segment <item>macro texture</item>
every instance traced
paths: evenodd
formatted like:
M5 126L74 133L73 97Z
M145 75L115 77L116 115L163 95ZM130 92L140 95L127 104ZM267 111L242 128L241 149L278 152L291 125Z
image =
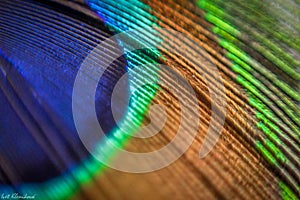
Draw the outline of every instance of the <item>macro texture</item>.
M231 1L209 0L57 0L0 0L0 198L13 199L261 199L300 199L300 87L300 3L296 0ZM166 151L151 157L146 152L159 152L160 148ZM104 134L99 136L95 123L99 124ZM137 156L128 156L123 152L135 152ZM94 82L95 91L89 92ZM90 109L89 100L94 102Z

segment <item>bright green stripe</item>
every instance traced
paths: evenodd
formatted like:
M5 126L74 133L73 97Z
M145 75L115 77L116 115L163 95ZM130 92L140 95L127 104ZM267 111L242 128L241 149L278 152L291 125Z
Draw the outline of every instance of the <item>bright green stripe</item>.
M263 96L254 88L252 84L242 77L243 76L238 75L236 79L236 81L247 89L247 92L249 96L249 104L260 111L260 112L264 114L267 118L275 120L278 122L279 122L278 118L274 115L273 111L272 111L267 107L265 105L266 101L267 102ZM285 122L289 124L292 129L297 133L298 128L294 125L289 122L284 116L280 115L280 117L285 119ZM294 138L298 138L298 136L293 133L290 134L292 134ZM259 98L263 101L258 100L258 96Z
M277 166L278 164L276 160L268 150L269 149L266 149L264 145L259 141L257 141L255 145L256 148L263 156L270 164Z
M284 182L280 181L278 182L280 183L278 183L281 190L282 199L285 200L296 200L298 199L296 195Z
M273 111L268 108L262 101L258 99L258 97L253 94L248 92L249 98L249 104L255 108L264 115L265 115L267 119L271 119L277 123L281 123L281 121L275 116ZM296 134L300 133L296 131L294 132L290 132L288 133L294 137L298 142L299 140L299 136ZM272 123L270 120L269 128L270 127L278 127L275 124L271 125L270 124ZM294 129L297 129L297 127L293 127L293 125L289 125ZM285 126L285 124L281 124L284 126ZM276 131L276 128L275 129Z
M274 94L271 93L268 88L267 88L263 85L249 73L243 69L238 65L237 64L233 64L232 66L232 70L237 73L242 75L245 78L252 84L253 84L255 88L257 88L265 94L270 97L273 96L275 97ZM294 115L293 111L288 108L281 100L276 97L276 99L275 100L273 99L279 107L283 109L286 114L291 118L300 126L300 123L298 117Z
M223 39L219 39L219 42L220 46L221 46L226 49L230 52L236 56L240 59L246 62L250 62L251 58L252 57L250 57L244 52L238 48L238 47L231 43Z
M273 144L275 143L273 143L269 140L265 140L264 143L267 148L274 154L271 155L274 155L276 159L277 160L281 162L283 164L285 164L287 162L287 158L286 157L278 147Z
M243 76L238 75L236 79L237 82L243 86L248 90L248 94L252 94L255 96L260 98L264 103L262 103L262 101L259 105L253 98L249 98L249 104L257 109L261 112L268 118L272 118L277 120L278 122L278 119L270 109L263 105L266 103L268 104L268 102L265 98L265 97L261 95L261 93L256 90L253 86L252 84L242 77ZM293 130L297 133L298 128L287 120L284 116L281 115L281 118L284 118L286 123L288 123ZM294 139L295 138L298 138L298 136L293 134ZM276 113L279 114L281 113Z
M241 66L249 72L252 72L253 71L251 67L252 66L250 66L246 63L244 62L236 56L233 54L229 52L227 52L225 56L231 60L232 60L237 64Z
M266 96L264 96L258 91L257 90L252 84L242 77L243 76L238 75L236 79L236 81L242 85L253 94L258 97L263 101L269 101L264 97Z
M275 117L273 112L265 106L266 100L255 88L258 88L271 97L277 98L250 73L256 72L251 68L261 71L263 75L274 83L286 93L299 102L300 98L298 91L291 90L287 84L282 82L275 76L264 69L243 51L232 43L241 44L241 42L235 38L237 37L241 37L241 33L227 22L221 20L224 16L232 18L221 10L207 1L198 1L198 5L205 10L210 11L204 16L207 20L215 25L212 29L212 31L223 38L219 40L220 47L221 46L229 51L226 56L235 63L231 66L233 71L240 75L235 80L248 90L247 93L251 94L249 98L249 104L259 110L256 114L257 119L261 121L257 122L257 127L263 131L268 139L265 139L263 143L258 140L255 144L256 149L264 156L267 161L273 165L278 166L278 162L284 164L289 161L279 148L274 144L285 146L274 132L281 133L280 128L270 121L269 119L271 119L278 122L278 118ZM298 74L289 66L271 53L267 50L253 46L260 52L275 64L294 78L298 79L300 74ZM274 45L266 38L254 34L254 37L258 38L264 44L291 63L296 63L291 56L282 51L278 46ZM284 94L280 93L279 97L284 97L283 100L287 103L288 107L280 101L276 103L290 116L293 117L295 122L299 123L298 118L289 108L295 109L298 116L297 108ZM264 103L257 99L258 96ZM292 127L296 130L297 130L297 127Z
M273 133L265 124L264 119L266 119L259 111L258 113L257 111L256 116L259 115L261 115L257 117L263 121L260 121L256 123L257 127L265 133L267 137L273 141L277 144L281 144L281 141L276 134Z
M256 49L263 55L271 61L282 70L287 73L292 77L297 80L300 80L300 74L295 71L291 66L295 66L294 65L299 67L299 61L296 60L287 53L284 51L279 47L261 34L254 31L252 30L254 29L249 29L248 32L250 31L255 38L262 43L267 46L272 50L272 52L267 49L264 48L264 49L257 47L257 43L256 45L251 43L249 45L253 46ZM207 13L206 16L208 15L209 16L208 20L219 27L221 27L229 33L236 37L240 37L236 34L236 30L230 25L233 28L228 28L224 27L224 29L221 24L222 20L217 17L223 18L225 16L229 17L224 12L220 12L218 8L206 2L205 1L204 5L211 5L209 6L203 6L205 7L203 8L214 14L216 16L210 16L213 14ZM285 60L289 63L291 63L291 65L287 65L272 53L274 51L278 55L285 58ZM220 31L215 28L214 32L218 31L218 34L224 34L221 36L227 39L231 36L229 36L225 32ZM227 41L234 41L237 43L241 43L237 41L239 40L233 39L231 37L231 39ZM222 22L226 24L228 23ZM230 31L235 30L232 32ZM231 18L230 15L229 18Z
M214 26L213 25L212 30L215 34L217 34L221 36L228 41L235 43L237 42L237 38L228 33L222 29L216 26Z
M299 102L300 100L300 93L292 89L285 83L277 79L277 77L273 75L271 75L271 73L265 70L257 63L252 60L248 55L233 44L229 42L224 39L219 39L219 44L224 48L234 55L235 56L229 55L231 59L233 58L235 62L239 59L238 63L241 63L241 59L242 60L247 63L248 63L256 69L258 70L269 79L273 81L274 84L280 88L286 93L294 99ZM241 65L244 66L250 71L249 66L250 65L246 66L245 64Z
M272 88L275 86L271 86L269 87L273 92L277 93L278 97L282 101L286 103L290 109L286 112L294 112L298 115L293 118L296 120L299 118L297 116L300 116L300 112L299 107L295 105L295 103L290 100L286 95L281 93L281 91L275 90ZM232 60L240 66L241 66L250 73L252 74L254 73L251 67L236 56L233 54L229 52L227 52L225 56L231 60ZM267 81L265 77L255 77L259 79L264 83L271 84L271 82ZM292 113L291 113L292 115L294 114ZM259 76L261 75L256 75ZM290 114L289 116L291 116Z
M234 36L236 37L236 36L240 35L240 32L232 26L229 24L223 21L212 14L208 13L205 15L205 19L219 27L220 27L230 33Z
M216 1L199 1L206 3L201 3L205 6L200 6L205 10L212 13L217 16L223 19L234 22L236 26L242 28L246 29L245 31L249 33L250 30L251 34L254 30L253 36L256 37L257 35L254 29L259 26L261 27L260 31L266 30L268 31L267 35L271 35L298 50L300 50L299 42L300 42L299 38L295 37L288 32L283 32L286 30L281 28L281 26L277 26L278 22L273 20L273 24L266 22L261 22L263 20L260 15L259 19L248 18L251 17L257 17L257 15L252 13L241 13L239 9L237 10L243 19L243 22L238 21L234 18L225 12L220 10L216 5ZM284 57L287 61L291 62L292 66L295 65L299 66L299 62L287 53L284 51L282 51L280 47L273 43L262 33L258 33L259 38L265 38L261 42L267 46L271 44L270 48L278 53ZM255 24L255 27L249 25L244 21L247 19L251 19L250 22L255 22L259 20L260 22ZM236 7L235 5L230 7L230 11L228 10L229 13L233 13ZM264 18L265 20L270 20L273 18ZM247 9L253 4L248 4ZM277 31L273 31L275 26ZM219 5L220 8L225 6ZM232 2L228 2L225 4L229 4ZM218 1L220 4L223 1ZM266 44L265 41L269 41ZM242 3L237 3L240 4ZM226 5L225 8L226 10Z
M280 100L276 100L276 104L280 106L289 117L291 117L300 127L299 114L299 108L291 101L284 95L282 93L278 93ZM270 91L269 88L267 88L263 85L259 83L259 81L249 74L249 73L242 69L241 68L240 70L238 65L234 64L232 68L236 72L243 75L243 76L266 94L275 97ZM232 53L227 53L226 56L232 60L233 60L244 68L251 73L253 73L253 71L250 66L245 63ZM240 53L238 54L242 55L233 45L231 50L233 52ZM230 43L226 42L226 46L225 44L224 47L231 46ZM281 101L283 101L289 106L287 106ZM283 87L284 89L284 84Z
M253 89L254 88L258 91L256 88L260 88L261 90L264 89L264 86L256 79L249 73L238 65L239 64L233 64L231 67L232 70L238 74L240 74L245 78L252 84L254 85Z

